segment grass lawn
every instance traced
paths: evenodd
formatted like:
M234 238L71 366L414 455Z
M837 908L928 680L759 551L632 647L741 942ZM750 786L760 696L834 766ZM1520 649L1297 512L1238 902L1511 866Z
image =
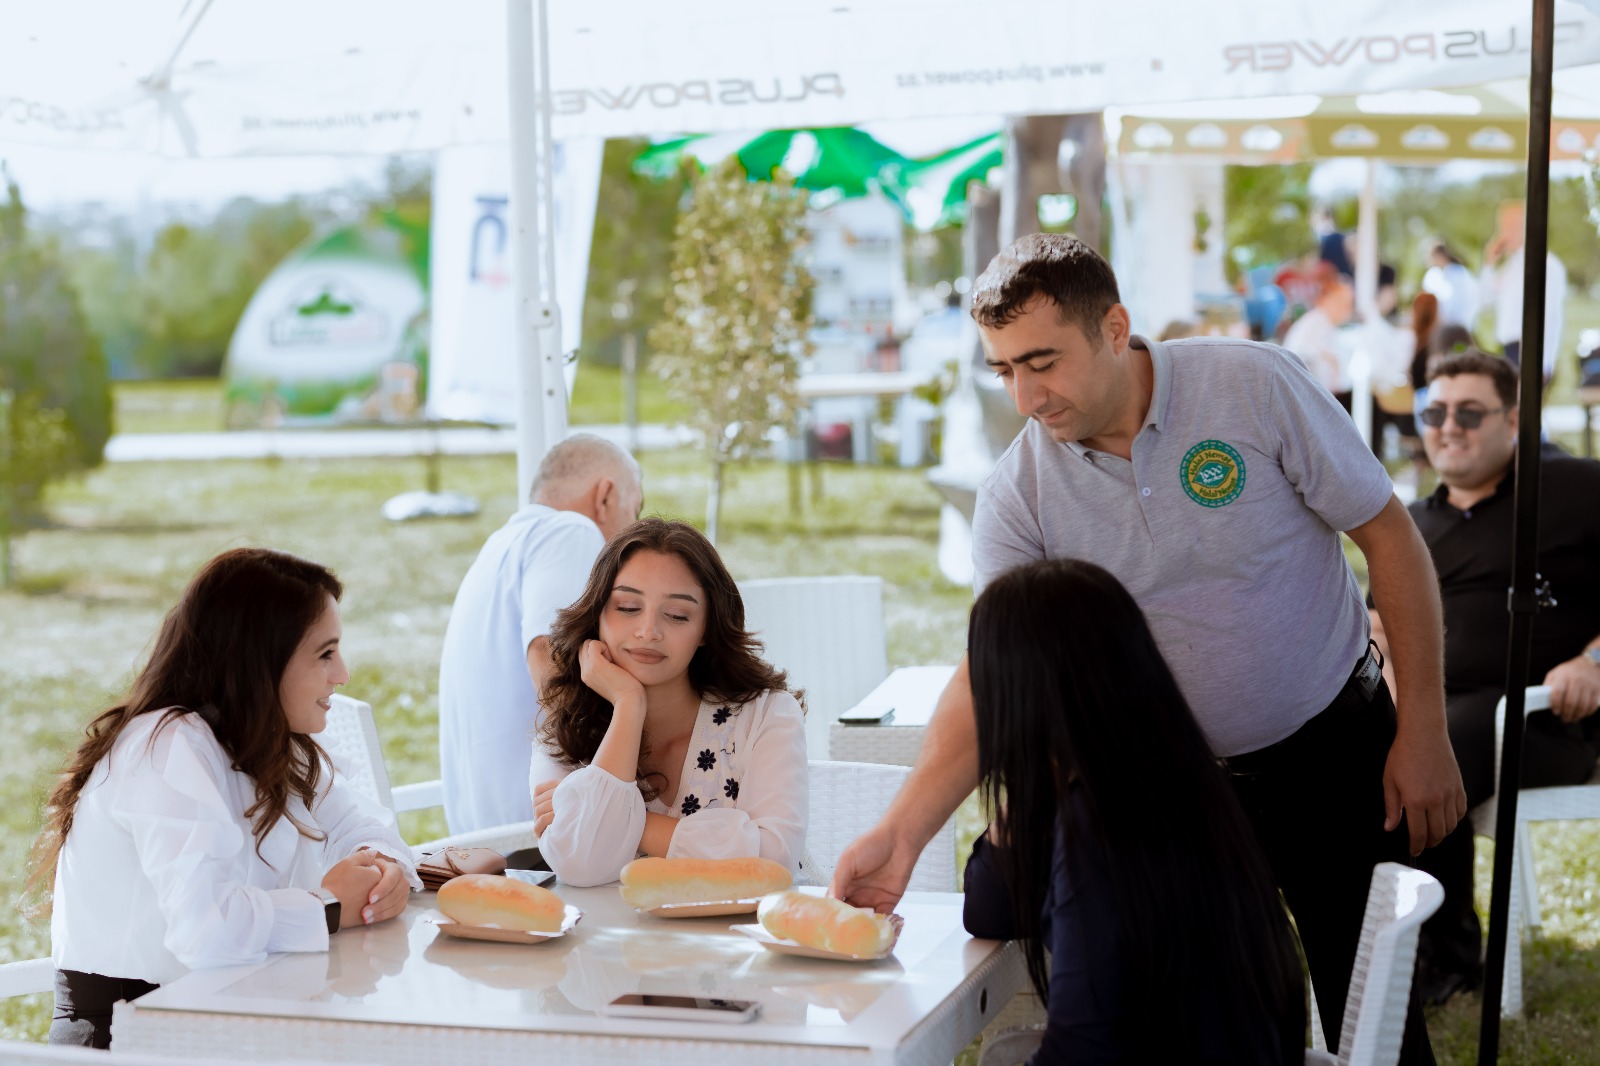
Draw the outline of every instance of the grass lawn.
M334 567L346 583L345 644L353 675L347 691L374 704L392 779L401 784L437 776L435 705L438 652L455 587L483 540L513 509L514 460L510 457L444 457L444 484L479 497L484 510L477 518L393 525L377 513L385 498L418 487L419 464L412 459L118 464L52 489L47 502L52 522L16 542L19 587L0 593L0 699L13 738L0 777L0 868L8 899L17 896L47 783L86 721L121 689L152 637L160 617L200 562L230 545L263 544L298 552ZM935 565L939 498L917 471L829 466L822 471L823 494L792 513L786 469L765 463L734 470L725 499L723 553L736 577L869 572L883 577L891 665L954 661L962 649L970 590L944 582ZM1525 953L1528 1020L1504 1027L1505 1063L1593 1062L1600 1039L1600 822L1535 827L1546 925ZM644 454L647 512L702 520L705 495L703 466L690 452ZM220 420L198 425L209 402L204 387L183 384L167 404L158 386L118 386L118 418L141 417L146 431L218 427ZM1429 1018L1442 1063L1474 1063L1478 998L1462 997ZM46 954L49 930L0 908L0 962ZM49 1021L47 996L0 1001L0 1036L41 1039ZM436 812L405 815L401 828L415 841L443 831ZM960 818L964 846L980 826L980 815L970 803ZM1487 913L1488 845L1479 862L1480 909ZM588 421L615 421L619 416L593 414Z

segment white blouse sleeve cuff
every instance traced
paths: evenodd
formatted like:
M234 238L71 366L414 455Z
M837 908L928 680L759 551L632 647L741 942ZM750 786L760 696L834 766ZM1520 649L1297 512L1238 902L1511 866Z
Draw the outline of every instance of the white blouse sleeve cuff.
M603 884L618 880L622 867L636 857L645 822L645 803L636 783L622 781L600 767L585 766L565 777L552 795L554 818L539 841L540 852L563 883L581 887Z
M354 854L364 847L392 859L400 866L407 881L413 891L422 891L424 887L415 869L415 857L409 846L393 838L375 837L357 844L349 853Z
M320 898L302 887L267 890L274 909L274 921L265 946L265 952L323 952L328 950L329 944L324 903Z

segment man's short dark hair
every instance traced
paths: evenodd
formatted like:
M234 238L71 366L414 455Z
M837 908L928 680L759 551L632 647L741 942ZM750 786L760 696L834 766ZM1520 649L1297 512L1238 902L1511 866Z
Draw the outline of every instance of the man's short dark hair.
M1516 368L1505 358L1484 353L1476 349L1468 350L1444 356L1429 370L1428 383L1443 377L1453 377L1463 375L1481 375L1490 378L1503 405L1509 408L1516 405L1518 393L1518 380Z
M1121 302L1116 279L1110 264L1092 248L1072 235L1038 233L1019 238L995 257L976 282L972 294L972 316L982 327L994 329L1009 325L1040 295L1056 305L1064 321L1077 325L1092 345L1100 344L1102 320L1111 307Z

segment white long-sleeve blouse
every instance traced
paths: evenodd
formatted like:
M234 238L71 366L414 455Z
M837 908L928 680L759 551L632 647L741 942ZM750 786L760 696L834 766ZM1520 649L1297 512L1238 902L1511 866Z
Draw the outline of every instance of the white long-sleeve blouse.
M636 781L623 781L595 765L569 769L539 743L535 743L529 788L559 779L552 797L553 819L539 841L540 851L562 882L582 887L616 881L623 866L637 857L647 811L680 819L668 849L668 858L766 857L798 871L803 852L808 810L806 745L802 710L791 693L769 690L748 703L730 705L702 702L688 746L676 800L670 809L658 798L646 803Z
M58 857L51 929L56 967L163 984L193 969L258 962L271 952L328 950L323 903L312 894L331 865L368 846L400 861L413 888L421 890L411 851L397 833L392 813L326 772L311 810L291 795L287 813L327 836L321 840L304 837L285 816L263 838L259 855L246 811L257 799L253 779L238 770L199 714L184 713L157 729L164 712L150 712L130 723L95 769L77 799L73 824Z

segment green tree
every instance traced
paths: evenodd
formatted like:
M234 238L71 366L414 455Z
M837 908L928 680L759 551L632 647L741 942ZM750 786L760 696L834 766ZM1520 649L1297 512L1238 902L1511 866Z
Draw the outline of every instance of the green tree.
M633 173L631 164L648 143L639 139L613 139L605 142L583 313L582 359L616 365L621 335L642 332L663 318L671 269L673 234L684 186L676 181L657 181Z
M1309 183L1312 165L1306 162L1277 166L1254 166L1232 165L1225 168L1225 239L1228 252L1224 264L1230 284L1249 269L1298 257L1314 247L1310 218L1311 204Z
M752 183L732 156L693 181L692 204L681 216L676 227L666 317L650 334L655 366L669 394L692 411L691 424L701 434L711 469L707 511L707 536L717 540L724 466L763 447L770 429L791 426L798 403L798 363L810 353L812 276L797 255L806 235L806 199L788 178Z
M316 219L299 200L265 206L245 198L231 202L208 224L171 223L158 233L139 280L140 338L133 362L144 376L214 376L220 371L235 327L259 285L284 257L312 233Z
M10 583L10 540L16 526L37 511L41 490L51 481L99 463L110 432L111 410L109 379L102 350L89 330L57 246L32 236L18 186L0 170L5 180L5 199L0 204L0 581Z

